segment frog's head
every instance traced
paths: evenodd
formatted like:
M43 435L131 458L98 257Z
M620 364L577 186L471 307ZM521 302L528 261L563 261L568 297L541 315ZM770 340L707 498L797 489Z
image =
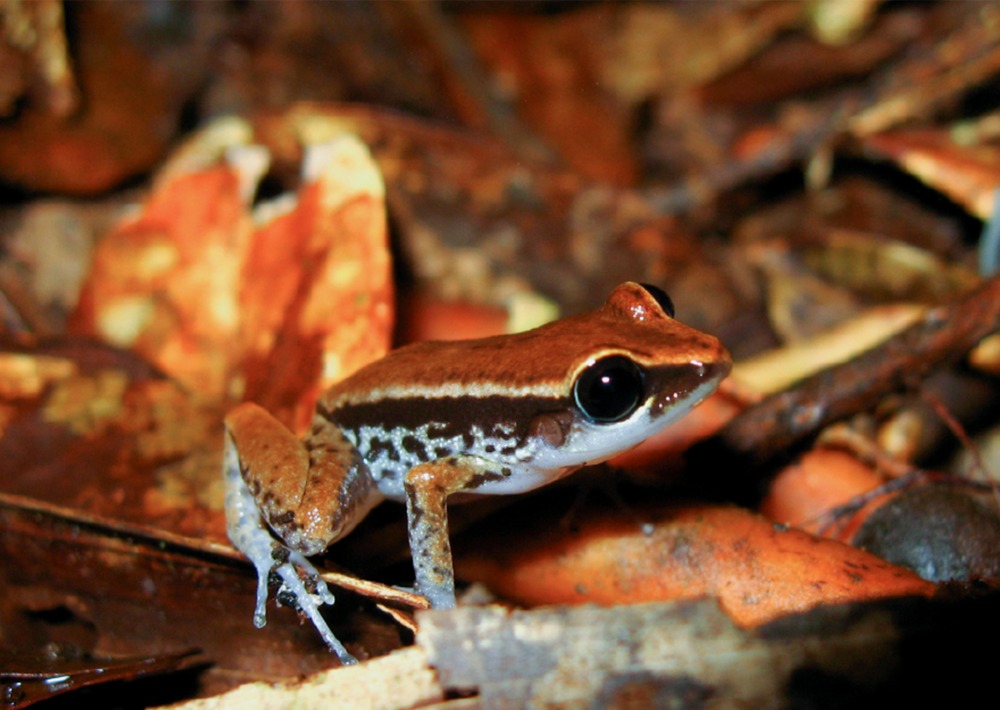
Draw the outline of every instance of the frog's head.
M534 463L544 467L573 467L599 462L637 445L689 411L712 392L731 369L730 355L717 339L676 321L671 299L658 287L630 282L617 287L600 310L561 322L566 330L561 342L578 344L562 386L569 404L568 411L539 415L532 426L543 441Z

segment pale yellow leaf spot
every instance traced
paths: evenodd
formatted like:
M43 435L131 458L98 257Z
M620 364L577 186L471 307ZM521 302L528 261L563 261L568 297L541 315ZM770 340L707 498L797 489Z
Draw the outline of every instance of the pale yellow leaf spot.
M100 311L97 319L98 330L102 337L108 342L119 347L130 347L142 334L154 315L155 305L149 297L136 295L120 298L104 306Z

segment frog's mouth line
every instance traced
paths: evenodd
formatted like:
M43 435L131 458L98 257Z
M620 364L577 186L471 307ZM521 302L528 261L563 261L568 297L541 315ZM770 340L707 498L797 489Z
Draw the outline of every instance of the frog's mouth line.
M731 363L727 360L705 363L692 363L684 365L670 366L648 371L647 378L650 390L659 393L648 408L651 419L657 420L664 416L668 417L667 422L673 421L685 413L712 393L719 383L730 371Z

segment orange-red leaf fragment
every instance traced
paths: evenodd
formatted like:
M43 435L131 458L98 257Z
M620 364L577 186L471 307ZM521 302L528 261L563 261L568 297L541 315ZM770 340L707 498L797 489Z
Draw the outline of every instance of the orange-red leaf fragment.
M298 189L256 206L249 203L276 147L252 145L252 128L236 119L225 119L194 135L165 168L136 216L118 226L100 242L72 324L72 330L135 351L199 395L211 400L254 400L297 431L306 427L319 391L387 352L392 324L391 266L386 234L384 184L367 148L346 132L312 142L292 127L290 136L301 142L302 180Z
M791 525L816 533L825 530L828 535L844 541L852 539L854 533L870 512L886 501L887 495L867 503L854 513L844 518L835 520L828 516L839 506L850 505L885 483L885 479L850 453L832 449L817 449L808 452L798 461L784 468L774 479L760 509L763 514L774 521Z
M463 577L484 582L503 597L525 605L594 603L617 604L714 597L738 625L753 626L821 605L907 595L931 596L935 587L909 571L839 542L818 538L801 531L779 527L764 518L743 509L703 504L681 505L648 504L628 511L590 508L574 517L572 532L551 523L519 526L517 534L476 541L476 547L459 558L459 573Z
M133 350L201 394L219 397L223 393L232 358L229 346L239 327L236 297L243 251L251 235L251 220L240 193L239 176L234 168L222 164L198 172L173 176L153 189L136 217L123 221L97 244L91 269L70 324L71 333L97 337L117 347Z
M382 179L367 149L356 139L343 137L306 148L306 184L298 191L296 207L261 226L254 235L243 274L240 302L242 311L241 370L246 383L242 399L258 403L298 432L307 427L318 393L388 351L393 318L391 273Z

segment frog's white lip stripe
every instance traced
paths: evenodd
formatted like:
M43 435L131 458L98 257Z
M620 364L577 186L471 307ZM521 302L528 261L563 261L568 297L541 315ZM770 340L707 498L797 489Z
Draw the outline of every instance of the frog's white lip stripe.
M595 424L580 419L574 427L576 431L565 446L550 448L542 447L530 461L536 468L557 470L567 467L572 468L599 463L636 446L686 414L711 394L719 382L714 377L672 403L671 407L663 416L652 415L648 407L642 407L631 417L621 422L610 424Z

